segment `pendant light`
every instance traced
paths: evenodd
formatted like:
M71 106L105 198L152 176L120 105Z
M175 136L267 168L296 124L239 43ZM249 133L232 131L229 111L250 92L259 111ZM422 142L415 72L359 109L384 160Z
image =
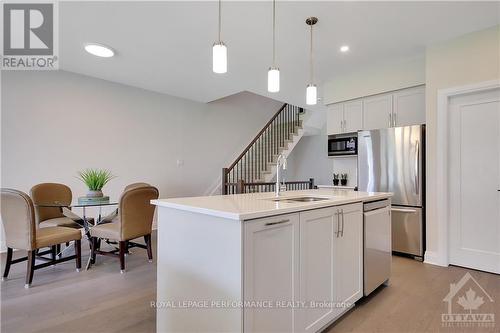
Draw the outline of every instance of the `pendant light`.
M313 81L313 27L319 20L315 17L310 17L306 19L306 24L310 26L310 82L307 86L306 91L306 105L313 105L317 104L317 88Z
M275 16L276 4L276 0L273 0L273 21L272 19L273 27L272 40L273 48L272 52L273 56L272 66L268 69L268 91L272 93L279 92L280 88L280 74L279 69L276 65L275 46L275 31L276 21Z
M221 74L227 72L227 49L226 45L222 42L221 37L221 0L219 0L218 5L218 40L214 43L213 48L213 72Z

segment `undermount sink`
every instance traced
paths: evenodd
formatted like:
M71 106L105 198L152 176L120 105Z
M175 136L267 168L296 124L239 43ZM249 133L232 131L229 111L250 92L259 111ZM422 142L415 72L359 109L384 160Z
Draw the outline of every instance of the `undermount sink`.
M276 201L286 201L305 202L313 202L318 201L327 200L330 198L318 197L314 197L307 196L303 197L288 197L274 198L269 200Z

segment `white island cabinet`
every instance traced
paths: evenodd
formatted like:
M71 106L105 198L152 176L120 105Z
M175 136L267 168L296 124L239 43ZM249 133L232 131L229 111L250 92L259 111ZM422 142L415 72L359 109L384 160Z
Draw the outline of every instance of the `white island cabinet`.
M274 201L273 193L265 193L157 200L152 202L158 206L157 305L157 332L318 332L337 319L362 296L363 276L363 202L388 198L392 194L329 190L286 191L279 201ZM305 196L324 199L310 202L287 200Z

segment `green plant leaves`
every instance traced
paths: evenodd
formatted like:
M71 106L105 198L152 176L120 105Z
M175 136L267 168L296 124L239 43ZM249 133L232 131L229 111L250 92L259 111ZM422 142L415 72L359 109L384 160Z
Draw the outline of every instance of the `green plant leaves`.
M84 184L85 183L89 190L94 191L100 191L109 181L115 177L109 170L95 169L86 169L83 171L79 171L78 174L80 176L76 177L81 180Z

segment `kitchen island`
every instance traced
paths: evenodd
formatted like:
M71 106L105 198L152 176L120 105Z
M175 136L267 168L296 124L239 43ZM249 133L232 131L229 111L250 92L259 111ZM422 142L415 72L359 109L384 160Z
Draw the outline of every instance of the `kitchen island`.
M195 331L242 332L317 332L333 322L352 306L363 294L363 202L390 199L391 193L373 193L322 189L284 192L278 199L272 193L262 193L153 200L158 207L157 312L157 332L191 332Z

